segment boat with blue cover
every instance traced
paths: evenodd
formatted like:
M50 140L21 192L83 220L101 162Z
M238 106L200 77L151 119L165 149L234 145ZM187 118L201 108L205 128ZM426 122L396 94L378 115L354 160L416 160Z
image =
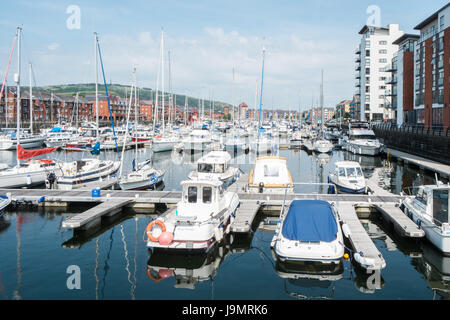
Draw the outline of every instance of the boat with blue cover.
M290 260L295 261L313 261L325 263L340 263L344 253L343 237L337 214L331 204L325 201L317 200L293 200L290 205L288 211L285 215L284 205L281 212L280 219L274 236L271 245L278 259L282 261Z

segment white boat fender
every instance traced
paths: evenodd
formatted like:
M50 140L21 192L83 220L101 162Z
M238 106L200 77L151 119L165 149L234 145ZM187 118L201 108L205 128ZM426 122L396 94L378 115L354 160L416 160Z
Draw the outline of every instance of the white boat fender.
M220 242L222 240L223 236L223 227L220 225L219 227L215 228L214 232L216 240L216 241Z
M32 180L30 175L27 175L26 177L26 181L27 185L30 185L32 181Z
M228 234L231 230L231 223L229 223L226 228L225 234Z
M342 226L342 230L346 238L349 238L351 235L351 231L348 225L347 224L343 224Z
M363 252L359 252L361 253L356 253L353 255L355 259L360 265L370 267L370 266L374 266L375 260L372 258L364 257Z

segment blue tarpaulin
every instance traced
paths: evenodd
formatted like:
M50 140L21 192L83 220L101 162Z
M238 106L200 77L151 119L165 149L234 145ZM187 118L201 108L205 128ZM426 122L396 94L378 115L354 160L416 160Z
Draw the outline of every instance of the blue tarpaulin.
M329 203L325 201L315 200L294 200L291 204L289 210L283 223L282 234L286 239L307 242L318 242L322 241L326 242L330 242L336 239L338 229L336 221Z
M59 127L55 127L53 128L48 132L61 132L61 128Z

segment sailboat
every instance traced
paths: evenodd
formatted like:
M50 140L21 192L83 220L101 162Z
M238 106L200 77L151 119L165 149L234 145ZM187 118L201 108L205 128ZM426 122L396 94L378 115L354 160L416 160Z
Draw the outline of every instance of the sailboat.
M133 170L123 177L122 173L124 154L127 138L128 130L126 130L121 162L122 163L119 176L119 185L122 190L152 189L155 189L163 184L163 177L165 173L165 170L160 170L156 169L151 166L151 161L147 160L137 164L137 141L135 141L135 157L133 160ZM128 126L130 113L133 93L133 87L134 85L135 101L135 118L134 131L136 131L138 122L137 115L136 83L136 71L134 68L134 83L131 89L129 108L127 118L127 128Z
M86 184L89 183L97 182L110 177L119 170L120 165L120 161L108 160L99 160L100 148L100 142L97 142L93 148L86 147L85 150L90 150L91 154L97 156L92 158L82 158L81 160L77 160L66 162L61 164L61 170L56 177L56 185L58 189L69 190L87 186ZM99 140L98 97L98 56L100 59L104 81L106 94L109 106L109 95L106 85L101 54L97 33L94 33L95 43L95 70L96 80L95 84L96 92L96 136ZM112 123L114 136L115 135L114 126Z
M323 129L324 123L324 118L323 97L323 70L322 73L321 94L321 133L320 137L313 142L313 148L315 152L322 153L330 153L333 149L333 145L330 141L325 139L323 136L324 132L324 127Z
M165 130L165 125L164 121L165 113L165 97L164 68L164 33L162 30L161 35L161 44L160 48L161 62L161 72L162 94L162 109L161 113L162 121L162 133L153 138L152 148L153 152L158 152L171 151L174 147L179 141L178 137L172 134L168 134ZM158 87L157 87L156 94L156 110L158 107ZM170 106L169 104L169 120L170 118ZM157 85L159 80L159 75L158 73Z
M17 165L14 167L5 169L0 171L0 188L10 188L29 187L42 184L46 181L47 175L59 168L53 160L45 159L32 159L21 165L21 160L24 160L41 155L53 152L57 148L49 148L30 151L23 148L21 144L20 125L20 116L21 112L20 103L20 68L21 64L20 45L21 28L19 26L17 29L18 53L18 71L15 77L17 88L17 113L17 132L16 136L17 150Z

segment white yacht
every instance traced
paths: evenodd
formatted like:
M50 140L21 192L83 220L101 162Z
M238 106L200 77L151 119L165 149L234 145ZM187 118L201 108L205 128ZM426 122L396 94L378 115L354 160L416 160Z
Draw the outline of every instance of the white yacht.
M349 130L348 139L344 141L342 147L346 150L355 154L375 156L379 154L382 146L372 130L364 128L355 128Z
M163 136L159 135L158 136L154 138L152 144L152 148L153 152L160 152L169 151L173 150L175 145L179 142L179 139L175 136L161 137Z
M272 139L266 136L267 135L262 135L258 140L257 137L253 138L250 142L249 149L254 152L261 153L268 153L273 151L274 144Z
M445 185L438 181L436 185L428 185L420 186L416 195L408 197L403 201L404 212L424 231L427 239L442 252L445 254L450 254L450 228L448 211L449 207L449 202L450 184Z
M341 161L335 163L335 169L334 173L330 173L328 177L328 182L334 184L336 188L338 193L367 193L367 185L361 168L358 162L350 161Z
M280 216L280 220L271 243L271 247L273 248L278 259L282 261L288 260L289 261L313 261L325 263L340 263L345 251L342 231L339 223L337 214L332 206L328 202L319 200L293 200L290 205L288 212L285 213L284 204Z
M63 190L70 190L85 187L87 183L98 181L109 178L118 171L120 165L120 161L106 160L102 160L95 158L82 158L84 159L67 162L60 164L60 171L56 173L56 188Z
M315 152L320 153L328 153L332 152L333 148L333 144L328 140L324 139L316 139L313 143L313 148Z
M64 129L57 127L55 127L47 132L45 136L45 146L51 148L49 147L53 147L60 148L66 146L66 144L76 140L80 137L79 136L77 130Z
M56 173L60 171L59 165L52 160L46 159L31 159L26 162L11 168L5 169L0 171L0 188L10 188L31 187L45 184L47 178L50 173Z
M294 186L292 177L287 167L286 158L271 156L266 156L264 157L260 157L256 159L255 166L250 173L248 183L248 192L253 193L272 193L283 194L286 192L293 193Z
M210 131L206 130L194 129L189 135L188 137L182 140L183 148L184 151L190 151L194 152L201 151L205 151L209 146L212 142L211 134Z
M230 160L231 162L231 157L229 153L225 151L212 151L207 154L201 158L197 162L197 170L193 171L189 174L188 178L192 180L215 180L223 182L223 188L227 187L239 178L240 172L239 168L229 166Z
M196 180L181 181L182 189L182 197L181 201L177 203L177 206L170 209L156 219L149 223L146 229L147 243L147 247L155 249L207 251L217 242L222 241L223 237L230 232L232 220L239 204L238 194L230 191L224 191L220 181Z
M25 132L21 132L20 137L20 144L23 148L27 149L32 148L37 148L41 147L44 143L45 137L40 135L32 135ZM17 143L16 132L12 132L9 134L0 136L0 150L17 150Z

